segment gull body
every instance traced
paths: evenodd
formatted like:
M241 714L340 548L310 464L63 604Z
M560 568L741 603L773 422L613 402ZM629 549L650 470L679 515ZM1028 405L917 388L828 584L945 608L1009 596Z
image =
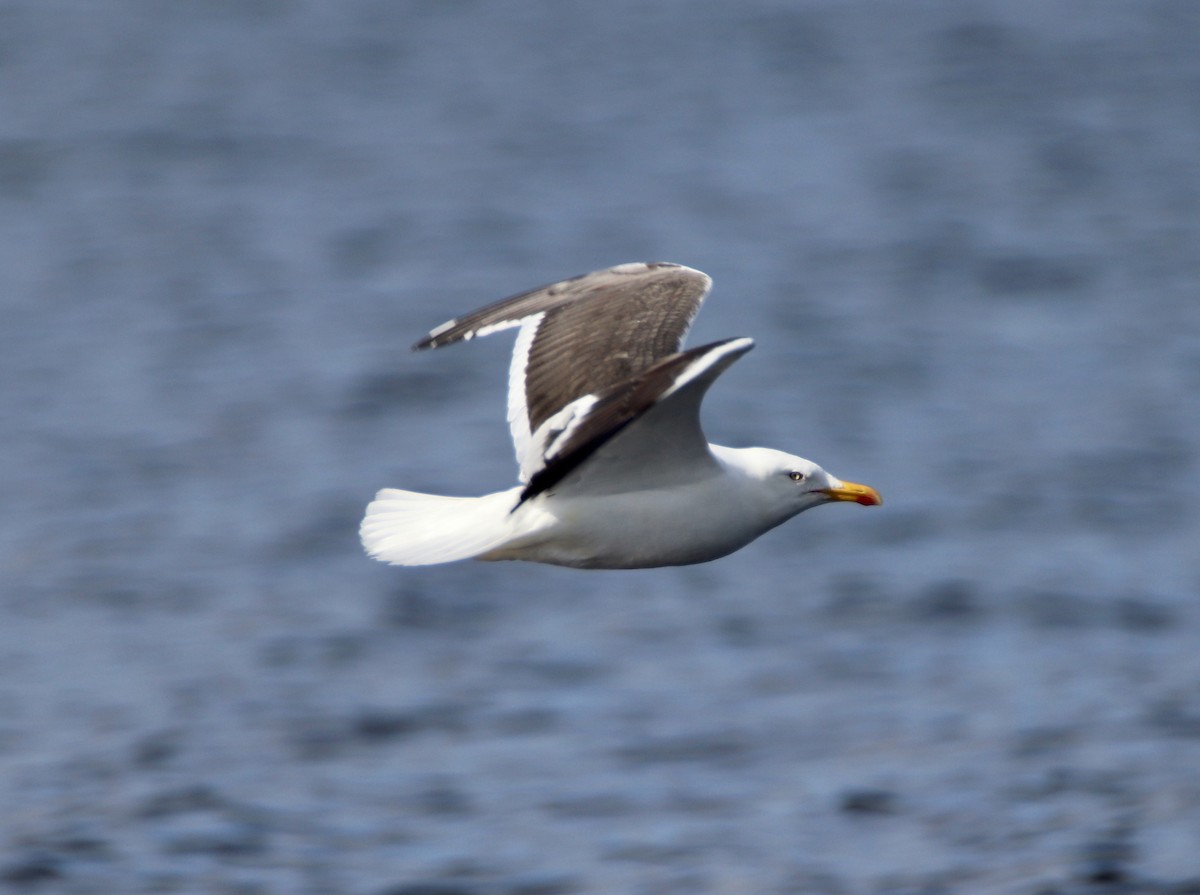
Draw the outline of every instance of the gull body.
M534 501L512 513L514 538L478 557L484 560L525 560L581 568L640 568L701 563L726 556L803 511L831 500L828 491L848 487L807 460L765 448L731 448L709 445L720 466L713 474L688 484L617 493L573 495L568 488L549 502ZM807 470L807 484L794 483L788 476L795 470ZM516 498L520 488L505 493ZM528 525L528 533L517 534Z
M806 509L832 502L882 503L874 489L838 479L810 460L767 448L732 448L709 444L700 429L699 410L705 392L720 373L754 346L749 338L728 339L683 352L683 338L711 283L706 275L683 266L661 263L622 265L527 292L437 327L416 348L430 348L520 326L509 379L509 416L523 485L477 498L446 497L383 488L368 507L360 532L365 549L374 558L398 565L423 565L471 558L488 561L521 560L581 568L627 569L699 563L725 556Z

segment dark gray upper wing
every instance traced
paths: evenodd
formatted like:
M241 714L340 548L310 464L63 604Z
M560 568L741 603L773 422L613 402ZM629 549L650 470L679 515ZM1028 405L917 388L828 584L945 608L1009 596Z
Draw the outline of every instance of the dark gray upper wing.
M561 484L594 493L614 493L673 485L708 474L717 468L700 425L699 409L706 390L725 369L754 346L753 339L735 338L712 343L669 356L637 376L618 384L594 400L584 400L552 422L542 437L544 465L532 474L521 496L522 502Z
M510 370L508 409L513 437L524 479L542 466L541 456L531 456L532 436L547 420L580 397L603 394L618 384L636 377L665 357L679 351L692 322L712 284L707 274L677 264L657 262L624 264L527 291L441 325L413 347L419 349L434 348L521 326Z

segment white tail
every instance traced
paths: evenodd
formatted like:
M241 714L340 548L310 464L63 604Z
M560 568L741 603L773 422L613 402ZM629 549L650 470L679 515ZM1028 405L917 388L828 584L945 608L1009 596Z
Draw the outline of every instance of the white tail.
M510 513L518 501L521 488L517 488L480 497L450 497L393 489L381 489L368 507L360 528L360 536L366 552L374 558L394 565L425 565L450 562L475 557L501 545L514 535Z

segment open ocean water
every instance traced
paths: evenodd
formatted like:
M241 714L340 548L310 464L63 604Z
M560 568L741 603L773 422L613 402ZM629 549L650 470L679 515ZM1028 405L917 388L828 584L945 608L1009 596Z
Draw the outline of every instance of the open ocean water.
M18 0L0 7L0 888L16 892L414 895L1008 893L1200 892L1200 16L1189 0L586 3L381 0ZM705 405L712 441L787 448L884 494L882 510L837 505L804 515L729 558L695 568L588 574L512 563L389 569L362 556L355 531L363 506L382 485L476 495L516 481L502 405L510 340L504 336L418 357L407 346L446 317L541 283L634 259L685 262L716 278L691 342L750 334L759 347L718 382Z

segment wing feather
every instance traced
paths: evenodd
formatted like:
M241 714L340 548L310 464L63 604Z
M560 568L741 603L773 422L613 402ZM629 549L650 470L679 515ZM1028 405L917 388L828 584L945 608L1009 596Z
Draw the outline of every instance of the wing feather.
M550 421L534 438L543 445L544 465L531 475L521 497L521 503L560 484L579 471L578 481L571 484L593 490L617 491L638 489L648 480L659 486L690 478L716 467L698 419L700 404L709 386L727 367L753 347L753 339L732 338L671 355L634 378L616 385L600 396L582 398L576 404L578 412Z
M527 291L439 325L413 347L418 350L440 347L516 327L521 327L510 368L508 408L509 421L523 481L544 464L532 437L548 420L582 397L601 395L647 371L664 358L680 351L690 326L710 288L712 280L702 272L667 262L624 264Z

